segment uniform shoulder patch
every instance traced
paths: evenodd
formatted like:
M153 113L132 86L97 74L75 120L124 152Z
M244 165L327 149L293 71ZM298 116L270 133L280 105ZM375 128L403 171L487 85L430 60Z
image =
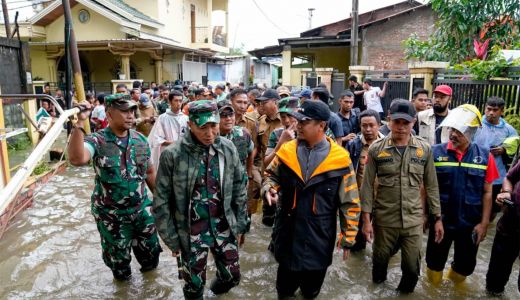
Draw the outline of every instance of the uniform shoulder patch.
M382 150L382 152L381 150L377 156L379 158L389 157L392 156L391 154L384 150Z

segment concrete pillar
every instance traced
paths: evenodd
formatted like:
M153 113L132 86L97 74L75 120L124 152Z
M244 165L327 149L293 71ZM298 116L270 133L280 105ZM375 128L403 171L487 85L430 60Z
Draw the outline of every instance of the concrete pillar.
M291 71L292 57L291 46L285 46L283 47L282 56L282 85L290 86L291 84Z
M128 79L124 80L111 80L112 86L112 93L116 94L116 89L117 85L122 84L126 85L128 91L130 91L132 90L133 82L136 81L140 81L142 84L143 80L144 79Z
M49 77L47 80L50 82L58 82L57 73L57 58L55 57L47 57L47 63L49 71Z
M226 32L225 37L225 47L229 47L229 34L230 36L229 23L228 2L226 1L225 19L225 28Z
M163 60L161 59L156 59L155 61L154 59L155 65L155 82L158 84L162 84L163 82Z
M366 75L366 71L372 71L374 70L374 66L349 66L349 69L350 75L348 76L352 76L353 75L357 77L359 83L361 84L364 79ZM348 78L345 79L348 80Z
M31 99L23 102L23 107L24 111L28 113L28 114L32 120L36 120L37 106L37 100L35 99ZM33 145L33 146L37 144L39 139L39 133L36 128L32 125L30 121L26 119L25 124L28 129L28 135Z
M128 54L121 54L121 74L125 74L125 78L123 79L127 80L131 79L130 68L130 55Z
M207 41L209 45L213 44L213 32L212 13L213 11L212 0L207 0L207 4L206 6L208 17L208 21L207 37Z
M431 95L433 89L433 85L432 85L436 69L445 69L449 67L449 62L423 61L425 62L413 62L408 64L410 75L410 90L409 99L413 99L412 98L414 83L414 79L420 78L424 78L424 84L423 88L429 91Z
M10 169L8 156L7 143L5 139L0 141L0 189L6 185L10 179ZM4 116L2 99L0 99L0 128L5 128ZM5 134L5 132L1 130L0 134Z

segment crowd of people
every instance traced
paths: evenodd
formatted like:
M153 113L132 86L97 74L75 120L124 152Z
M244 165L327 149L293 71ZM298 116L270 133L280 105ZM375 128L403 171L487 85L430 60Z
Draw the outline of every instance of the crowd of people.
M429 100L429 90L416 89L411 100L393 99L385 116L382 104L388 86L374 87L368 78L361 85L354 75L349 80L350 87L337 96L339 112L331 112L330 105L333 97L325 85L293 92L283 85L272 89L257 84L245 90L243 84L206 87L198 84L142 87L137 81L131 90L121 84L114 95L98 95L93 103L84 103L69 144L68 155L72 165L83 165L92 161L96 175L91 209L100 233L103 260L118 281L131 277L131 249L144 272L157 268L161 251L159 236L177 260L179 275L185 282L183 290L186 299L202 299L206 280L207 259L211 251L218 272L209 285L213 293L221 295L240 283L239 249L246 241L253 214L261 214L261 224L273 228L269 248L279 265L276 278L278 298L292 297L299 288L305 298L314 298L319 294L336 246L341 250L346 261L352 252L362 251L372 242L372 277L374 284L386 281L389 259L401 250L402 279L397 288L402 293L412 293L419 279L423 232L429 232L426 250L427 277L435 286L441 283L450 248L454 243L454 257L446 276L459 286L475 269L478 248L496 214L501 210L489 265L486 288L492 294L502 294L519 251L520 164L513 160L519 145L518 133L501 118L506 103L500 97L490 97L486 103L484 117L474 105L466 104L449 109L454 90L446 85L436 86ZM83 128L90 111L93 134L86 135Z

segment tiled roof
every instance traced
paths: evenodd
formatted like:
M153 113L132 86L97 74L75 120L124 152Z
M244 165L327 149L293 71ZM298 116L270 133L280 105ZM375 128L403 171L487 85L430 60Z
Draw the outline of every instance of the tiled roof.
M151 22L159 24L161 24L154 19L143 13L121 0L104 0L111 3L121 9L129 13L138 18ZM141 0L144 1L146 0Z

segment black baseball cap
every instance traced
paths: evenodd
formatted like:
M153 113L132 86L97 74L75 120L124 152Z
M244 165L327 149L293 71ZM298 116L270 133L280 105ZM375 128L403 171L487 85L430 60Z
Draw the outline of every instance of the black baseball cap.
M392 120L399 119L403 119L412 122L416 116L416 112L415 108L411 102L407 100L403 99L394 99L391 104L390 107L390 116Z
M289 112L289 114L296 118L299 121L312 120L325 121L329 121L330 115L330 110L327 104L323 102L319 101L314 101L306 100L300 107L297 112Z
M278 93L275 89L268 89L264 91L260 97L256 98L256 101L263 101L273 99L279 100L280 98L279 94Z

